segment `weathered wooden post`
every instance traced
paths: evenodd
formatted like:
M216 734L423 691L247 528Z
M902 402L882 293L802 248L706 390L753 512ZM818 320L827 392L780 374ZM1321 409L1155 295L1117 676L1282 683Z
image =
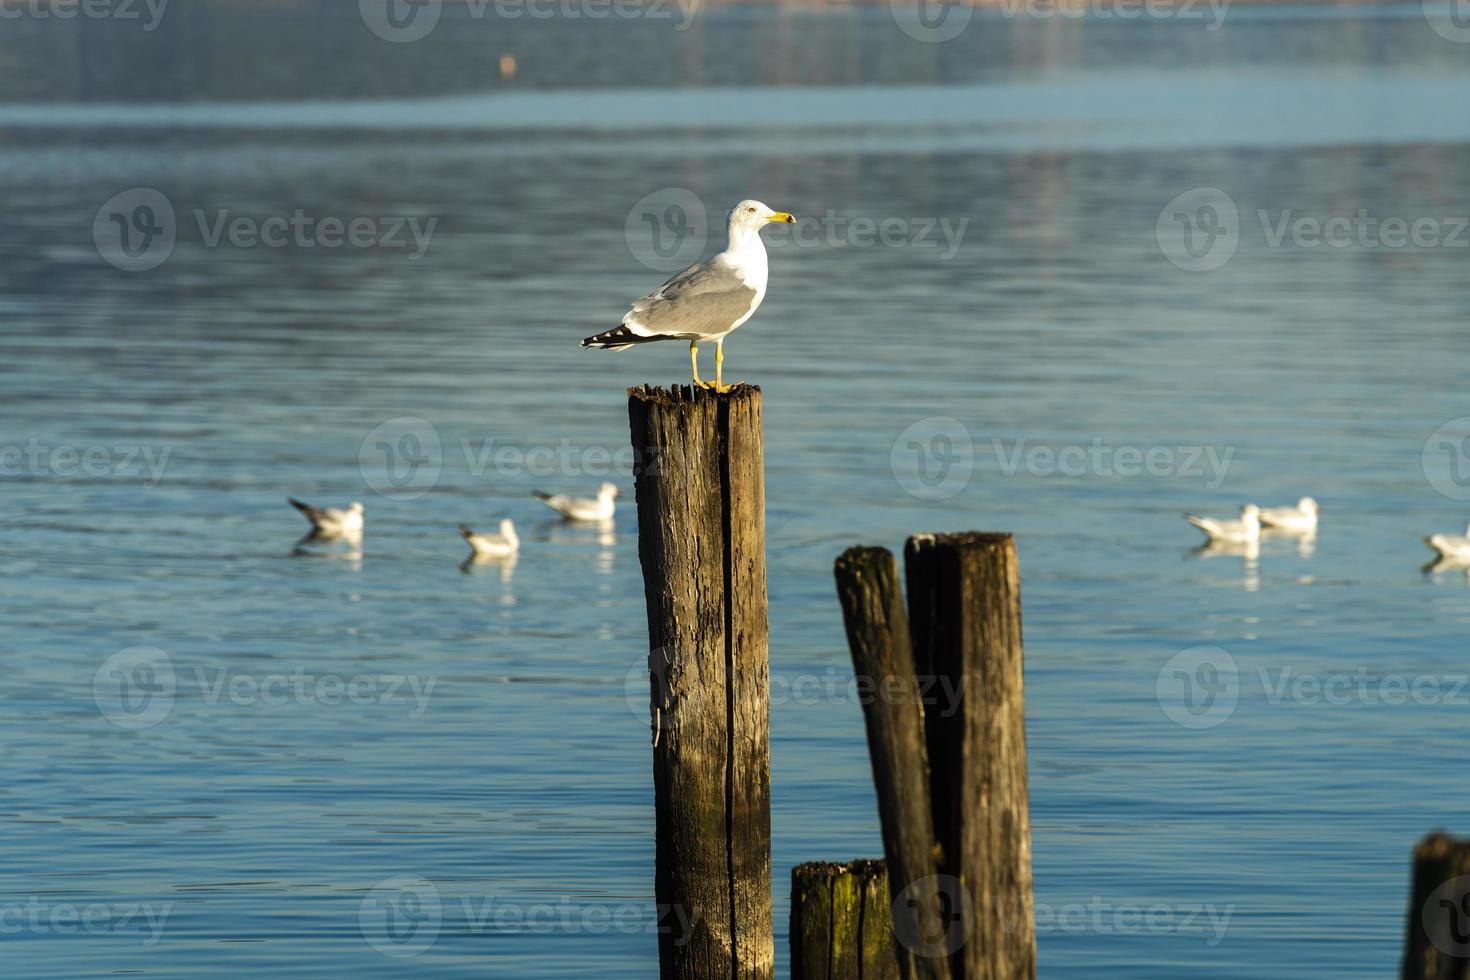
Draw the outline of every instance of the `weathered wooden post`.
M890 909L891 899L884 862L859 860L846 864L815 862L795 866L792 875L791 939L791 980L832 980L836 978L859 978L863 980L899 980L901 975L895 951Z
M649 625L656 820L656 898L661 908L676 909L694 929L685 937L672 916L659 933L662 980L771 980L774 969L771 880L768 703L768 626L764 537L764 476L760 389L742 385L721 396L684 387L630 389L629 398L641 556Z
M1459 840L1442 833L1434 833L1423 839L1415 848L1406 937L1401 975L1402 980L1470 980L1470 842Z
M947 703L926 713L935 830L942 856L940 873L958 876L968 892L973 917L971 938L957 955L965 980L1025 980L1036 976L1036 954L1026 753L1019 566L1012 535L990 533L915 535L907 544L905 557L914 657L919 676L935 679L934 688Z
M930 794L928 755L925 744L925 713L894 556L883 548L851 548L836 560L834 572L856 676L865 683L863 709L883 835L892 902L891 921L900 938L896 951L905 978L947 980L951 975L947 954L966 937L953 931L966 925L949 920L952 903L939 876Z

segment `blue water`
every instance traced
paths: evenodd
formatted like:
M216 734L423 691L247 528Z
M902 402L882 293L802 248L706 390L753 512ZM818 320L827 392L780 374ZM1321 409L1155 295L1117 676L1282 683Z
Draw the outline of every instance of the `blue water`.
M1381 978L1397 969L1411 844L1436 826L1466 833L1470 793L1452 775L1469 715L1466 573L1422 574L1424 534L1463 528L1470 491L1449 466L1465 409L1470 192L1470 48L1432 32L1417 7L1230 10L1216 31L1181 21L1045 22L984 15L943 45L912 41L882 7L812 13L761 7L707 10L683 33L661 23L472 20L455 4L430 38L395 46L370 35L351 4L240 5L216 1L172 9L152 34L125 23L20 19L0 27L0 645L6 670L0 719L0 961L5 975L650 977L656 971L644 611L626 449L625 386L685 379L678 345L607 355L575 347L661 279L659 245L708 254L707 219L753 195L808 222L770 232L770 298L727 347L729 373L764 387L773 694L771 729L778 973L784 975L790 866L881 854L863 730L830 577L832 557L856 541L897 547L914 531L982 528L1016 533L1023 569L1029 751L1041 973L1049 978ZM1325 508L1316 542L1266 541L1259 555L1200 555L1180 513L1289 502L1307 492ZM268 247L209 240L220 221L292 218L434 225L425 247ZM115 268L94 243L99 208L133 219L144 187L171 207L174 243L147 272ZM1271 242L1282 220L1350 218L1428 220L1439 244ZM1237 214L1196 272L1169 202L1201 187L1224 192ZM529 495L533 489L588 491L609 475L626 491L614 528L565 527ZM361 547L295 547L304 526L284 497L367 506ZM1396 704L1357 694L1340 705L1274 687L1360 675L1432 683L1434 693ZM464 567L456 523L490 527L505 515L522 529L518 562ZM1192 715L1159 686L1202 656L1226 675L1225 700ZM120 714L113 673L143 664L157 699ZM388 942L382 909L407 894L411 942Z

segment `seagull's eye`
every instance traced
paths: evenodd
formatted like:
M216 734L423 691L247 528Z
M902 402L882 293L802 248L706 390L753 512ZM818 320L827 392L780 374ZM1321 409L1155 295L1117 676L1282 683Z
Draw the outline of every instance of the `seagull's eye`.
M755 208L751 207L747 207L746 210L749 213L753 213L755 212Z

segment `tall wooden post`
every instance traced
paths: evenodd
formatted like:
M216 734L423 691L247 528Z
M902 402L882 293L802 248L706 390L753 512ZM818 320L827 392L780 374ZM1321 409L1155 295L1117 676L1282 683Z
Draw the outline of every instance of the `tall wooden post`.
M743 384L723 396L684 387L631 389L629 396L641 557L649 624L656 819L656 900L668 915L659 934L662 980L772 980L774 968L771 879L768 703L768 627L764 537L764 485L760 390Z
M889 887L884 862L859 860L844 864L811 862L792 869L791 942L791 980L832 980L836 978L861 978L865 980L900 980L899 962L895 954Z
M1470 842L1459 840L1442 833L1434 833L1425 838L1415 847L1406 939L1401 974L1403 980L1470 980Z
M932 677L944 707L926 711L935 831L942 855L941 872L960 878L969 893L974 934L958 955L965 980L1025 980L1036 976L1036 956L1025 735L1019 564L1010 534L965 533L914 536L906 547L908 597L915 663L920 677Z
M900 939L896 950L905 980L950 980L949 955L966 938L967 922L953 916L957 885L940 880L935 845L925 733L924 692L917 677L895 559L885 548L851 548L836 560L834 572L856 676L865 682L864 715L892 896L891 924Z

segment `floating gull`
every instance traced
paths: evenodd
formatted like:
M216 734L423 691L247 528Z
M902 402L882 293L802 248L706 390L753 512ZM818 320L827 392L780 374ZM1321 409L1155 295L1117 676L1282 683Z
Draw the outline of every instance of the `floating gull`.
M1262 526L1268 528L1296 532L1314 532L1317 527L1320 508L1317 502L1311 497L1301 497L1295 507L1260 508L1259 519Z
M613 517L615 508L614 500L619 496L619 488L611 482L605 482L600 486L597 498L577 498L536 492L535 496L568 520L592 522L608 521Z
M289 497L289 502L311 522L313 527L313 535L323 537L352 537L360 534L364 526L364 507L362 503L353 501L346 509L332 508L319 508Z
M659 289L635 302L619 327L584 340L581 345L617 351L638 344L663 340L689 340L694 385L721 392L730 390L722 381L723 339L750 318L762 302L767 286L768 262L760 231L768 222L794 222L791 214L775 211L759 201L747 200L740 202L728 215L728 243L725 250L706 262L697 263L666 281ZM712 382L700 380L697 363L698 343L705 341L716 343L716 379Z
M1253 504L1247 504L1242 508L1240 518L1236 520L1207 518L1191 514L1185 514L1186 520L1201 530L1213 542L1226 542L1245 543L1258 541L1260 534L1260 508Z
M1458 562L1463 561L1470 561L1470 527L1467 527L1466 535L1436 534L1428 536L1424 540L1429 547L1438 553L1441 559L1446 559Z
M519 539L511 520L505 519L500 522L498 534L477 533L465 525L459 525L460 532L471 548L475 558L503 558L513 556L519 551Z

